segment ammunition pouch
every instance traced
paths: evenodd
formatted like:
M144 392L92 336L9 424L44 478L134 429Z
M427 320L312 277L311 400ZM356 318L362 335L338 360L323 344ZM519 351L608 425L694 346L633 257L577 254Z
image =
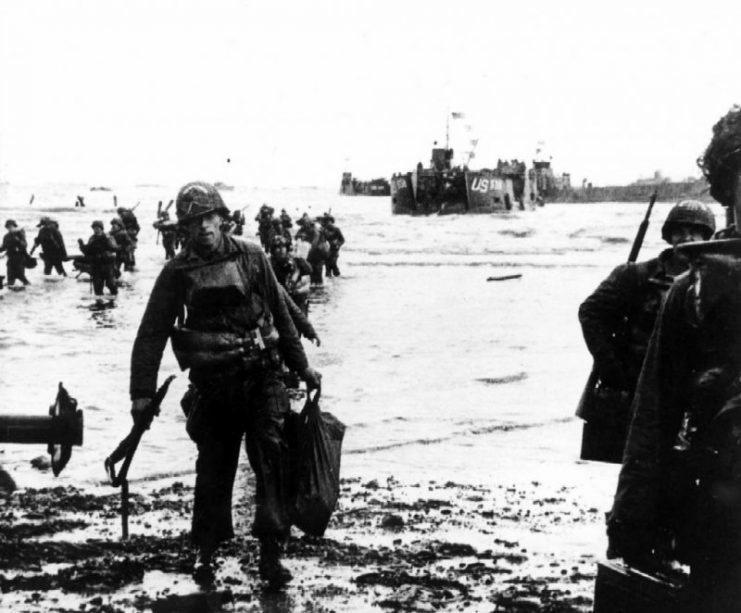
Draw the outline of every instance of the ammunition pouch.
M278 333L272 326L267 334L263 334L259 328L252 329L244 335L228 332L213 332L192 330L185 328L175 328L171 335L171 344L181 370L192 369L204 371L218 371L223 374L230 373L234 374L247 372L257 367L277 366L281 361L277 350Z
M182 410L186 418L186 431L191 439L198 444L200 436L202 430L202 426L204 415L204 409L203 396L194 385L190 384L180 402Z

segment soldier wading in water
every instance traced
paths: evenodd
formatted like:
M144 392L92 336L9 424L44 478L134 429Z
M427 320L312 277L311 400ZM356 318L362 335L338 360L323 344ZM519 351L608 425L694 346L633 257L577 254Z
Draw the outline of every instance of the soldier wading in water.
M697 201L686 200L680 202L671 209L662 227L661 236L671 247L664 250L656 257L643 262L622 264L616 268L580 306L579 318L586 343L595 361L596 376L594 387L585 392L591 396L585 401L591 405L586 420L582 448L582 459L621 463L627 430L632 398L662 298L675 278L689 268L687 258L676 250L680 244L710 239L715 230L715 216L707 206Z
M622 557L629 565L650 570L662 562L676 560L690 565L691 612L729 613L741 610L741 239L731 228L726 239L689 244L680 248L690 259L690 273L679 277L670 289L660 310L636 390L632 418L614 504L608 520L609 558ZM699 163L710 185L710 194L735 214L736 225L741 219L741 107L735 107L713 127L714 136Z
M281 359L302 377L311 389L319 386L321 375L310 367L280 289L262 249L224 233L221 226L230 213L217 190L211 184L196 182L185 185L176 198L176 214L190 238L181 252L165 264L154 286L133 347L130 386L133 419L138 419L154 395L162 353L169 337L181 368L190 368L191 386L181 402L187 417L187 431L198 447L192 528L192 538L197 548L194 577L205 584L213 579L212 557L219 544L233 536L231 500L241 441L245 436L247 456L256 476L256 508L252 532L260 541L259 573L272 589L284 585L292 576L280 563L281 547L290 530L288 449L283 429L289 403L281 376Z

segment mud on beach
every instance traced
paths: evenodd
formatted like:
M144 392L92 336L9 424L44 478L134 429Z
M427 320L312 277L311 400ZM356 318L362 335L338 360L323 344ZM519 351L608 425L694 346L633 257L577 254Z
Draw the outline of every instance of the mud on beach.
M343 479L341 502L324 538L308 537L295 530L287 546L286 564L295 577L283 594L268 593L256 574L257 543L249 534L251 494L235 499L235 539L218 549L216 582L211 590L203 590L189 577L194 554L188 536L193 487L182 483L132 484L130 498L130 539L122 542L117 490L82 491L73 487L18 490L3 502L0 521L0 609L11 611L77 612L150 611L449 611L566 612L590 610L596 559L574 548L560 548L552 544L603 520L597 508L583 508L575 490L568 487L551 488L538 482L489 488L452 483L381 480Z

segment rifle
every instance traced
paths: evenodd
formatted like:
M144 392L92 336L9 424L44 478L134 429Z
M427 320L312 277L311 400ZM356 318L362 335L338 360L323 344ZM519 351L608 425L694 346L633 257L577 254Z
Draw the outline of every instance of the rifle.
M128 483L127 476L130 465L143 433L149 428L155 416L159 414L160 406L175 375L170 375L156 392L145 412L135 422L130 433L122 440L110 456L105 459L104 465L113 487L121 487L122 540L126 540L128 536ZM123 460L120 470L116 473L115 464Z
M595 362L592 368L580 398L576 411L576 416L584 418L589 414L593 401L593 391L599 378ZM648 228L650 216L657 197L656 189L650 198L648 208L635 236L628 258L628 263L632 263L636 262L644 240Z
M657 191L655 190L650 199L647 211L643 220L640 225L632 246L628 259L628 263L632 263L636 262L648 228L650 216L657 197Z

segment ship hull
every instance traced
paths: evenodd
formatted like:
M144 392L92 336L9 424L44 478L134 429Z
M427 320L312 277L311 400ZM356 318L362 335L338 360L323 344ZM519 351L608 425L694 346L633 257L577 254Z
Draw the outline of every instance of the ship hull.
M498 176L492 170L436 172L425 170L419 174L415 172L395 176L391 181L392 214L420 215L481 214L504 213L511 209L515 201L514 186L511 179Z

